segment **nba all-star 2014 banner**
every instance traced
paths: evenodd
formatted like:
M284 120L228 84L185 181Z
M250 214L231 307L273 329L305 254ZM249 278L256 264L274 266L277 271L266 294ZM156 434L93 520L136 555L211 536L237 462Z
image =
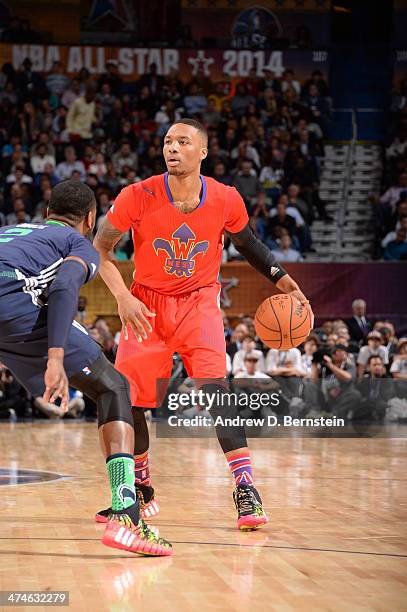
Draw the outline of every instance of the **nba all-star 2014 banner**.
M255 69L258 76L263 76L266 70L270 70L276 78L281 77L285 69L292 68L295 72L298 79L305 80L313 70L318 69L327 77L328 73L328 52L323 50L305 51L290 50L286 51L249 50L189 49L112 47L5 44L0 44L0 63L11 62L15 69L19 69L26 56L32 61L34 71L47 74L51 69L54 61L61 61L67 74L75 76L83 66L93 75L99 75L105 71L108 60L114 60L123 79L128 81L135 80L148 71L149 65L154 62L157 66L158 74L165 75L175 72L182 80L188 80L200 72L214 80L241 78L248 76L250 70Z

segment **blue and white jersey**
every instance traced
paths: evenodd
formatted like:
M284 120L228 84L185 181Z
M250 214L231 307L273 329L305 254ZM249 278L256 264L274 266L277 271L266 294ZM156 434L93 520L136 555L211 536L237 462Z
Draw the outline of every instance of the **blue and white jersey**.
M65 258L69 256L78 256L88 265L88 274L86 282L94 278L97 272L99 264L99 256L91 242L74 229L59 222L50 221L43 224L24 223L19 225L0 227L0 320L26 314L33 310L44 306L49 286L55 278ZM17 312L12 311L15 305Z

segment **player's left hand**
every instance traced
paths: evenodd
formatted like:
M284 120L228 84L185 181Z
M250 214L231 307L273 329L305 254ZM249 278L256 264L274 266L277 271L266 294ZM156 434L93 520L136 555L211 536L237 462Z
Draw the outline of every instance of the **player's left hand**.
M50 358L47 363L47 369L44 376L44 380L46 389L43 395L43 400L47 402L54 403L59 398L61 398L61 402L60 407L65 413L68 409L69 397L69 383L65 371L62 360L58 359L54 359Z
M310 304L308 299L305 296L300 290L294 290L289 293L291 296L299 300L300 303L304 306L308 306L310 312L311 320L311 329L313 329L314 325L314 315Z

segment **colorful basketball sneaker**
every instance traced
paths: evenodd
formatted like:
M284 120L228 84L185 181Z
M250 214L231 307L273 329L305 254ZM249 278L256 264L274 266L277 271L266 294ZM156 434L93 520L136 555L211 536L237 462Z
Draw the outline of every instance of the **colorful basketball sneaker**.
M157 536L141 518L136 525L130 515L128 510L117 513L117 512L111 514L106 526L102 541L106 546L122 550L147 556L172 556L172 545L166 540Z
M154 489L150 486L138 484L136 490L138 499L140 503L140 516L144 519L149 519L155 516L159 513L159 506L154 497ZM96 513L95 517L95 521L99 523L107 523L109 519L109 516L112 512L111 507Z
M251 530L259 528L268 522L269 520L262 507L262 502L259 494L253 486L244 484L239 484L233 492L233 498L238 514L237 528L240 530Z

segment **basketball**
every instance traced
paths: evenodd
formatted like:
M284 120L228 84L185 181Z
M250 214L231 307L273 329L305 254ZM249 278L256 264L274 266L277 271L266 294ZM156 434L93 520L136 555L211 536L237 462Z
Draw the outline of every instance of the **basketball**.
M312 320L309 305L304 306L295 298L287 294L279 294L270 297L263 301L256 311L254 323L257 334L264 343L271 348L282 350L287 350L291 348L296 347L303 343L312 330Z

